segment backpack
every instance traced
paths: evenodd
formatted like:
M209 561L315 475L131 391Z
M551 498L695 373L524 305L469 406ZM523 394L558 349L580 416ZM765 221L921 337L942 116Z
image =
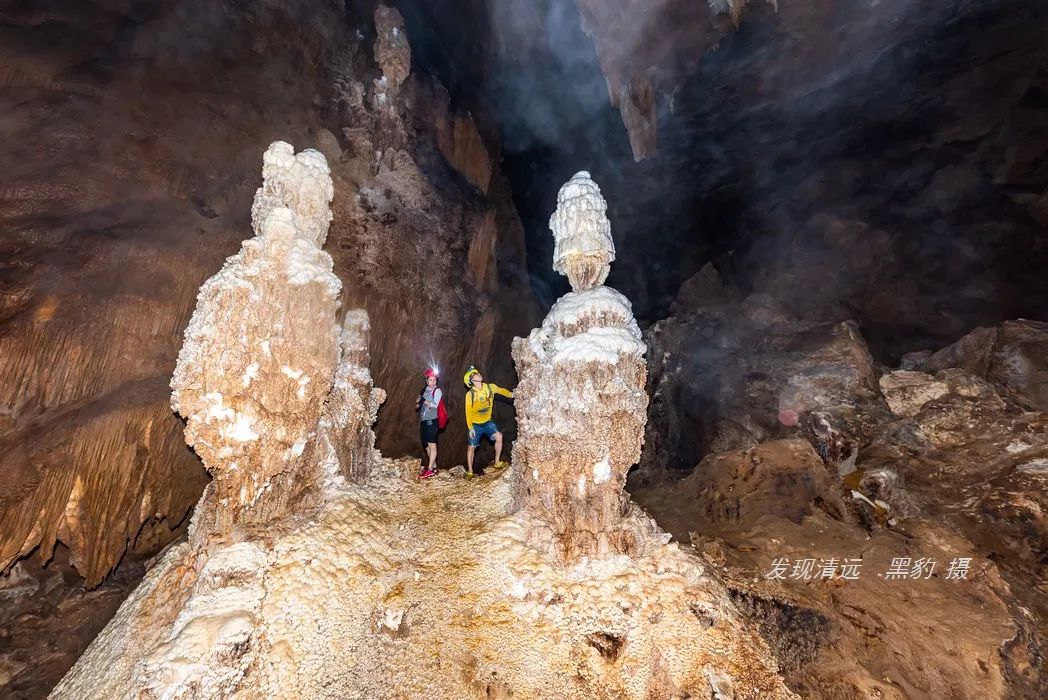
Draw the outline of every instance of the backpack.
M448 418L445 403L442 391L442 395L437 407L438 415L438 428L442 430L446 427Z

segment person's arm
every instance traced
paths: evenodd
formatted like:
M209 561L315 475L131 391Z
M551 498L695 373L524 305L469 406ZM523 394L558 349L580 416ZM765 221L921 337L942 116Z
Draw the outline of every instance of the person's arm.
M471 391L467 389L464 403L465 419L470 436L471 438L473 435L473 431L471 419L471 407L472 403L471 398Z
M513 393L506 389L500 387L494 384L489 384L494 392L508 398L513 398Z

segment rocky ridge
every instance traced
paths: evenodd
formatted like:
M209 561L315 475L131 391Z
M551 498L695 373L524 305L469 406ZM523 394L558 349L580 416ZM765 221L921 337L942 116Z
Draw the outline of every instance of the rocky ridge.
M791 689L807 697L879 696L1034 697L1045 690L1045 577L1044 464L1048 448L1048 427L1042 395L1047 324L1022 319L974 331L947 348L904 356L904 370L885 367L873 360L854 322L818 323L799 321L764 295L747 296L722 283L711 266L684 285L672 317L654 325L645 333L652 361L648 433L640 466L629 478L633 497L682 542L690 542L730 578L729 587L762 627Z

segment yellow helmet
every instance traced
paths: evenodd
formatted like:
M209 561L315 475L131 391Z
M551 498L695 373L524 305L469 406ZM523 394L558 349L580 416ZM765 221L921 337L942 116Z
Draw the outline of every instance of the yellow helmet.
M479 374L479 370L472 366L471 365L466 372L463 378L464 383L467 388L471 386L471 379L474 374Z

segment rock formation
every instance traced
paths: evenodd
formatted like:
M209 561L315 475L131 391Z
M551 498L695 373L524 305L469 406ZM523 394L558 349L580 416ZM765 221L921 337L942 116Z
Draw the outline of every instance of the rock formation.
M339 331L334 322L341 284L333 273L331 256L321 250L331 219L332 184L325 158L314 149L295 154L289 144L277 141L264 153L263 180L252 207L252 224L256 234L201 288L172 380L172 407L186 419L186 438L212 474L213 497L223 504L214 528L223 532L242 522L262 522L287 513L289 502L316 485L317 474L310 471L307 443L312 440L339 360Z
M373 17L380 38L373 53L382 75L367 81L369 74L340 65L335 81L339 128L330 136L334 143L326 154L334 166L336 193L333 207L335 218L326 248L335 259L335 270L345 284L345 305L367 309L371 322L371 372L390 396L383 406L376 444L387 454L406 454L419 446L413 400L420 388L422 369L434 363L444 367L484 366L493 377L512 371L507 340L531 328L540 316L528 282L523 232L506 181L496 168L498 145L488 129L483 137L470 113L451 101L448 91L425 74L408 74L398 88L393 87L403 71L411 67L406 31L398 11L377 8ZM466 432L462 420L451 420L441 438L442 454L465 454ZM465 391L457 381L444 385L450 411L460 413ZM512 416L507 414L506 433L512 438Z
M333 386L326 402L320 428L327 449L334 458L332 465L338 468L328 472L329 477L336 473L351 481L362 482L367 479L375 459L375 436L372 429L380 406L385 399L385 390L374 387L370 371L370 321L365 311L351 310L346 313L340 340L342 358L335 375Z
M442 475L429 482L416 481L414 460L383 460L371 450L367 434L380 394L372 390L364 360L366 320L360 313L346 314L340 368L334 281L327 256L316 247L329 214L323 206L303 208L331 196L323 158L310 150L296 155L279 142L266 151L266 182L255 201L257 233L202 289L176 373L174 404L188 416L186 433L216 478L195 512L188 541L170 547L51 696L57 698L389 697L559 698L792 697L775 672L769 650L742 622L726 591L698 559L673 545L637 512L631 555L565 564L528 544L537 514L529 507L513 515L514 485L511 475L468 482ZM614 360L627 345L633 354L619 358L631 387L597 386L619 410L606 417L618 432L594 434L607 442L603 465L588 465L582 486L611 485L595 506L620 502L624 471L638 450L643 421L641 346L617 305L594 306L602 325L583 330L584 316L552 330L576 329L606 354L594 365L568 357L576 375L617 377ZM345 439L352 464L341 463L342 479L335 464L338 445ZM622 302L609 289L597 288L579 294ZM616 523L589 520L591 533L607 534ZM546 455L538 449L530 467L557 475L535 460ZM555 406L545 407L553 423L561 417ZM540 447L545 435L538 431L528 437ZM297 335L309 324L315 337Z
M644 346L628 300L613 289L602 286L615 255L605 203L596 184L585 171L577 173L562 187L550 225L556 240L553 267L568 277L574 291L559 299L542 324L527 337L514 340L513 353L520 381L515 391L521 431L514 453L520 501L541 524L532 535L535 540L569 562L587 555L607 556L611 552L635 552L641 543L621 526L628 507L622 491L626 473L640 456L646 408Z
M1048 686L1043 664L1044 638L1043 565L1035 554L1048 546L1043 478L1048 452L1048 428L1037 402L1043 387L1042 360L1048 325L1027 320L976 330L942 351L907 355L904 369L883 368L874 361L854 322L816 323L797 320L764 295L744 296L720 280L712 266L683 288L671 316L648 329L652 400L642 463L629 482L630 491L664 528L692 543L720 568L735 598L761 627L791 688L810 698L867 695L903 696L900 686L938 697L1036 697ZM901 580L885 576L895 561L919 568ZM972 571L963 580L949 575L951 562L968 560ZM861 563L859 576L841 578L842 565ZM789 563L781 575L766 578L776 560Z
M374 59L382 71L383 79L389 82L393 90L398 90L410 74L411 66L411 50L404 27L404 21L398 9L379 4L376 8L374 15L376 34L376 40L374 48Z
M658 148L657 92L670 95L686 77L689 67L693 68L702 58L704 53L714 48L723 36L739 24L743 11L750 0L709 0L705 3L682 0L658 0L654 2L634 2L630 0L575 0L582 15L583 29L593 40L605 79L611 104L619 110L627 132L635 162L655 156ZM776 6L776 0L768 0L769 4Z

